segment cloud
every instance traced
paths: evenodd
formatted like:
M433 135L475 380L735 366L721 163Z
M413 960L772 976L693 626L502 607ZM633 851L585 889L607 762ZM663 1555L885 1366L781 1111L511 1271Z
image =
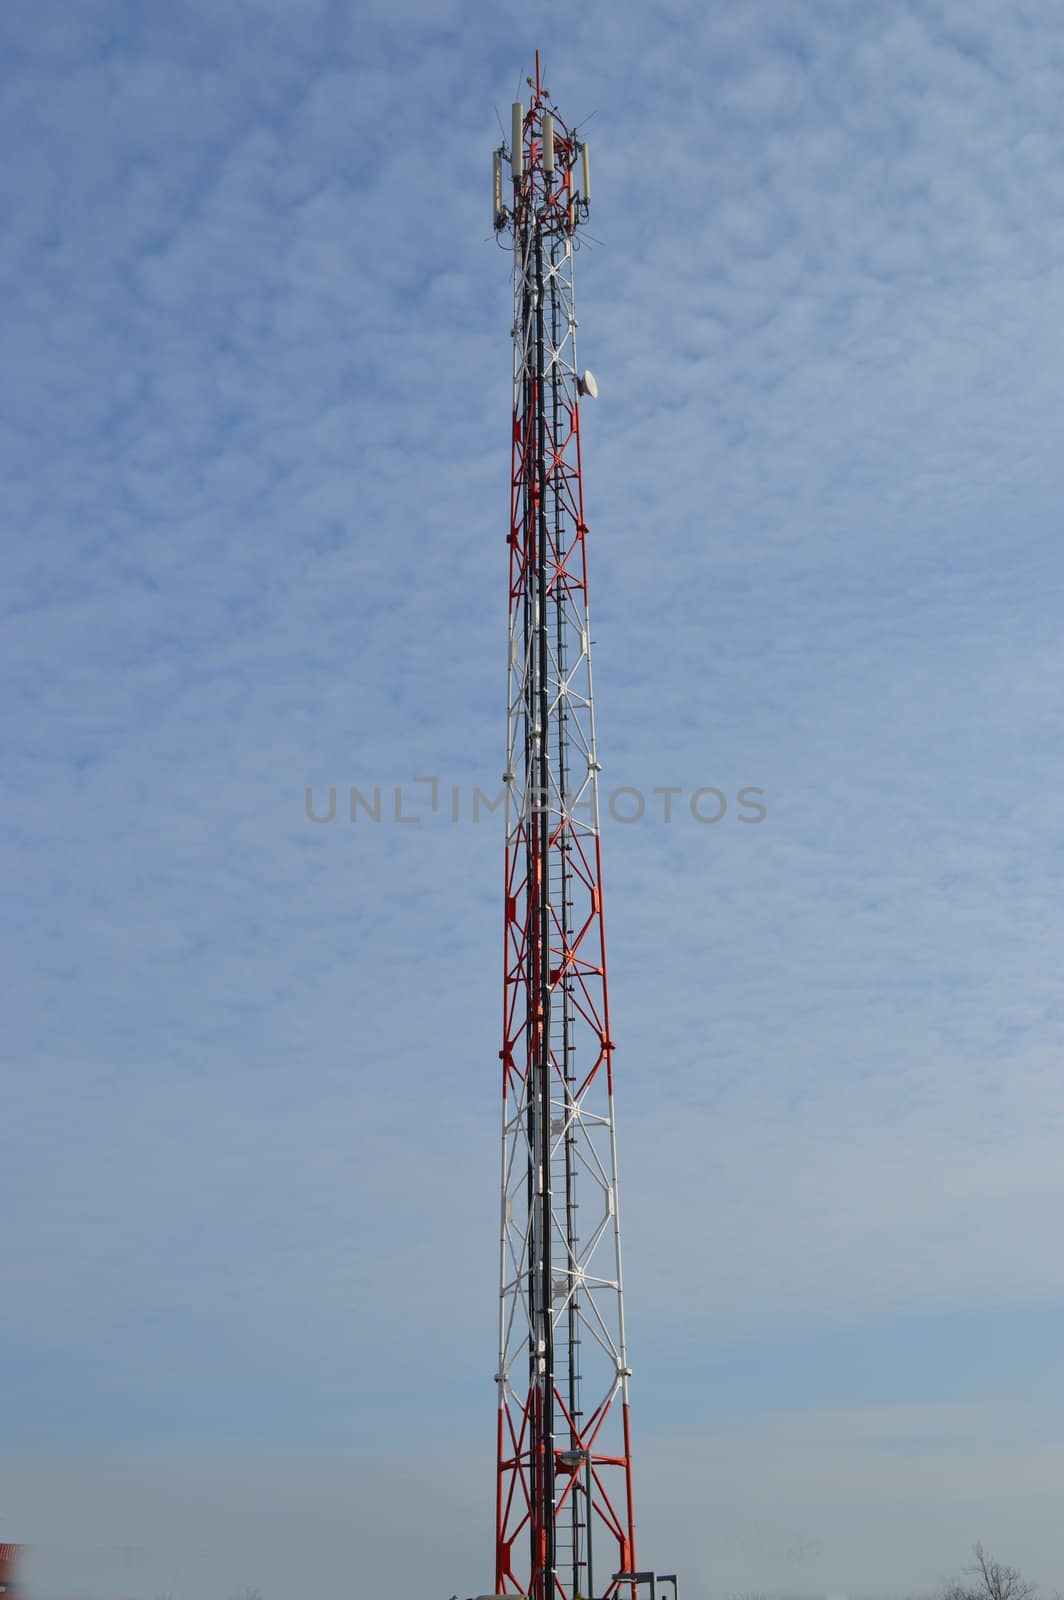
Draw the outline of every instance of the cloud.
M7 1207L5 1367L22 1375L6 1418L13 1447L110 1455L419 1447L426 1427L479 1449L491 1430L501 838L492 823L307 823L306 785L413 790L415 775L494 794L501 768L511 280L486 224L492 130L536 44L526 15L400 4L375 9L186 1L162 17L104 4L74 16L14 3L5 9L3 316L8 380L0 410L7 705L3 1181ZM1045 1327L1063 1291L1047 1221L1060 1211L1059 547L1062 194L1058 106L1064 27L1041 7L954 3L704 9L676 0L655 12L598 4L537 17L552 88L592 138L596 214L577 264L580 349L602 391L583 421L599 722L606 785L763 787L765 824L643 821L604 839L630 1311L645 1440L663 1439L679 1404L669 1365L757 1340L772 1372L801 1337L829 1412L833 1372L814 1336L882 1337L902 1317L913 1331L889 1364L896 1403L922 1388L920 1344L940 1316L1005 1315L1001 1354L955 1404L1016 1400L1023 1427L1007 1451L988 1446L968 1500L936 1538L918 1505L884 1513L880 1534L914 1541L926 1579L959 1561L1025 1458L1059 1487L1059 1464L1026 1411L1049 1358L1016 1363L1021 1316ZM829 1582L847 1588L877 1526L873 1492L850 1532L825 1509L851 1460L825 1450L817 1537L842 1551ZM44 1539L76 1523L75 1490L45 1500L28 1482L20 1513ZM797 1452L783 1452L770 1495L783 1507L804 1476ZM1041 1552L1037 1498L1007 1528ZM693 1376L707 1427L726 1399ZM750 1463L777 1458L750 1421ZM431 1520L439 1482L426 1476L416 1503ZM744 1515L766 1517L749 1465Z

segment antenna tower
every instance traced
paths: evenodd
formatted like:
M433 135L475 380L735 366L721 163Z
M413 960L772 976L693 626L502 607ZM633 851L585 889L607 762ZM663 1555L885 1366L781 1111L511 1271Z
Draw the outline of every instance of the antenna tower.
M510 549L504 996L502 1068L501 1274L499 1339L496 1593L554 1600L612 1596L622 1574L636 1586L629 1418L629 1376L623 1309L613 1074L603 914L598 777L592 687L579 401L597 392L593 377L577 367L572 260L591 195L587 145L564 123L541 80L538 52L528 105L512 106L512 140L493 154L493 223L514 258L513 407ZM512 182L504 201L505 166Z

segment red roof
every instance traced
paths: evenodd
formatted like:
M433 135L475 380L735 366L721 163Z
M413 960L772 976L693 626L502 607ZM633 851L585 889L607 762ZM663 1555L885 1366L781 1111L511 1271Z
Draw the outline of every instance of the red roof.
M0 1584L7 1586L15 1582L22 1547L16 1544L8 1543L0 1543Z

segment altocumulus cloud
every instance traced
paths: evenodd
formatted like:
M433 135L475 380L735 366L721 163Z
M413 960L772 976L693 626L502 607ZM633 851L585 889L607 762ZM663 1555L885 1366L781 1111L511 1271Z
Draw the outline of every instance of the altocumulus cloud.
M486 235L493 121L541 45L553 91L595 141L594 239L578 260L579 336L602 393L584 424L601 750L611 786L763 784L771 807L760 829L607 828L606 856L644 1551L713 1590L929 1584L954 1569L974 1537L1059 1585L1048 1503L1064 1489L1057 1434L1038 1405L1059 1349L1060 1061L1060 376L1064 369L1064 19L1046 5L973 3L605 6L478 9L453 3L34 4L3 11L3 455L7 780L3 1181L13 1227L5 1255L5 1537L176 1547L175 1524L197 1529L179 1592L340 1580L356 1529L368 1579L404 1593L484 1589L489 1556L499 848L491 829L311 829L302 812L306 784L393 782L427 771L494 793L500 763L510 317L508 264ZM305 1552L301 1579L273 1534L285 1507Z

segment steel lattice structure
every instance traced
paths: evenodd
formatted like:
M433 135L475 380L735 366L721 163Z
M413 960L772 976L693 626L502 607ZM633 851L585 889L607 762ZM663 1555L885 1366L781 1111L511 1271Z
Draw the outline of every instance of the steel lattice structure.
M592 686L579 398L595 386L577 367L572 258L590 198L586 147L558 115L540 76L538 55L529 106L513 106L513 142L495 153L495 227L514 254L513 398L505 921L500 1329L499 1333L496 1594L519 1593L541 1600L613 1594L616 1575L635 1566L626 1342L624 1324L613 1083L602 894L598 776ZM502 203L503 164L512 172L512 205Z

